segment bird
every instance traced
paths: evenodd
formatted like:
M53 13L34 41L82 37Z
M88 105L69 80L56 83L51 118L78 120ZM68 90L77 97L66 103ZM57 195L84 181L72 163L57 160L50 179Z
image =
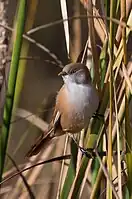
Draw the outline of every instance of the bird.
M46 148L53 140L55 138L59 136L63 135L67 133L73 134L75 133L79 133L82 129L86 129L91 118L96 111L98 107L99 103L99 98L98 93L95 87L92 82L89 70L85 64L81 63L71 63L67 65L66 65L58 75L62 77L64 83L59 91L57 95L56 100L55 106L51 121L49 124L47 132L45 132L38 138L36 142L31 148L28 152L26 156L29 157L33 156L38 154L42 148Z

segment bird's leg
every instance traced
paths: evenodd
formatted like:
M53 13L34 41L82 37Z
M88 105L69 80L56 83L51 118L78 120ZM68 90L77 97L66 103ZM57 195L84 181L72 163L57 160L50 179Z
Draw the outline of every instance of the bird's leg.
M92 148L86 149L85 149L82 147L78 146L83 155L84 155L88 158L94 158L95 156L95 154Z
M80 150L82 153L82 155L84 155L88 158L92 158L92 159L96 157L96 153L97 149L89 148L86 149L78 145L77 141L76 140L72 134L70 133L68 133L69 137L71 137L74 142ZM98 153L100 157L107 156L107 151L102 151L98 152ZM127 153L125 152L120 151L120 155L123 155ZM117 155L117 151L113 151L113 154L116 155Z
M90 149L84 149L83 147L79 146L76 140L72 134L70 133L68 133L69 137L73 138L72 139L75 143L82 153L83 155L87 155L85 156L89 158L94 158L95 156L93 150L93 149L88 148Z

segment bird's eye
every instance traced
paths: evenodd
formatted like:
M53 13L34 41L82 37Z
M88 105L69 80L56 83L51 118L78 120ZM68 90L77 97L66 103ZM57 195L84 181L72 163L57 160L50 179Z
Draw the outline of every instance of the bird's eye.
M70 72L70 74L76 73L77 69L72 69Z

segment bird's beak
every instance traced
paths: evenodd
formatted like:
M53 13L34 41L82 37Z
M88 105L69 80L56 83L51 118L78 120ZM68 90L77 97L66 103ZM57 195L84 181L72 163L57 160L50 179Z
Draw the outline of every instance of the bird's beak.
M67 75L67 73L63 71L62 71L57 75L59 76L63 76Z

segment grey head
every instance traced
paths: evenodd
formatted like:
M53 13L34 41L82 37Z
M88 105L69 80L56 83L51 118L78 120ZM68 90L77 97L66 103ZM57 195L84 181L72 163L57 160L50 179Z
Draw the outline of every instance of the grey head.
M86 85L84 84L89 84L91 83L91 79L89 71L87 67L88 66L83 65L85 64L77 63L73 63L66 65L63 69L59 74L60 75L61 75L65 83L68 81L69 83L69 81L77 84L81 84Z

